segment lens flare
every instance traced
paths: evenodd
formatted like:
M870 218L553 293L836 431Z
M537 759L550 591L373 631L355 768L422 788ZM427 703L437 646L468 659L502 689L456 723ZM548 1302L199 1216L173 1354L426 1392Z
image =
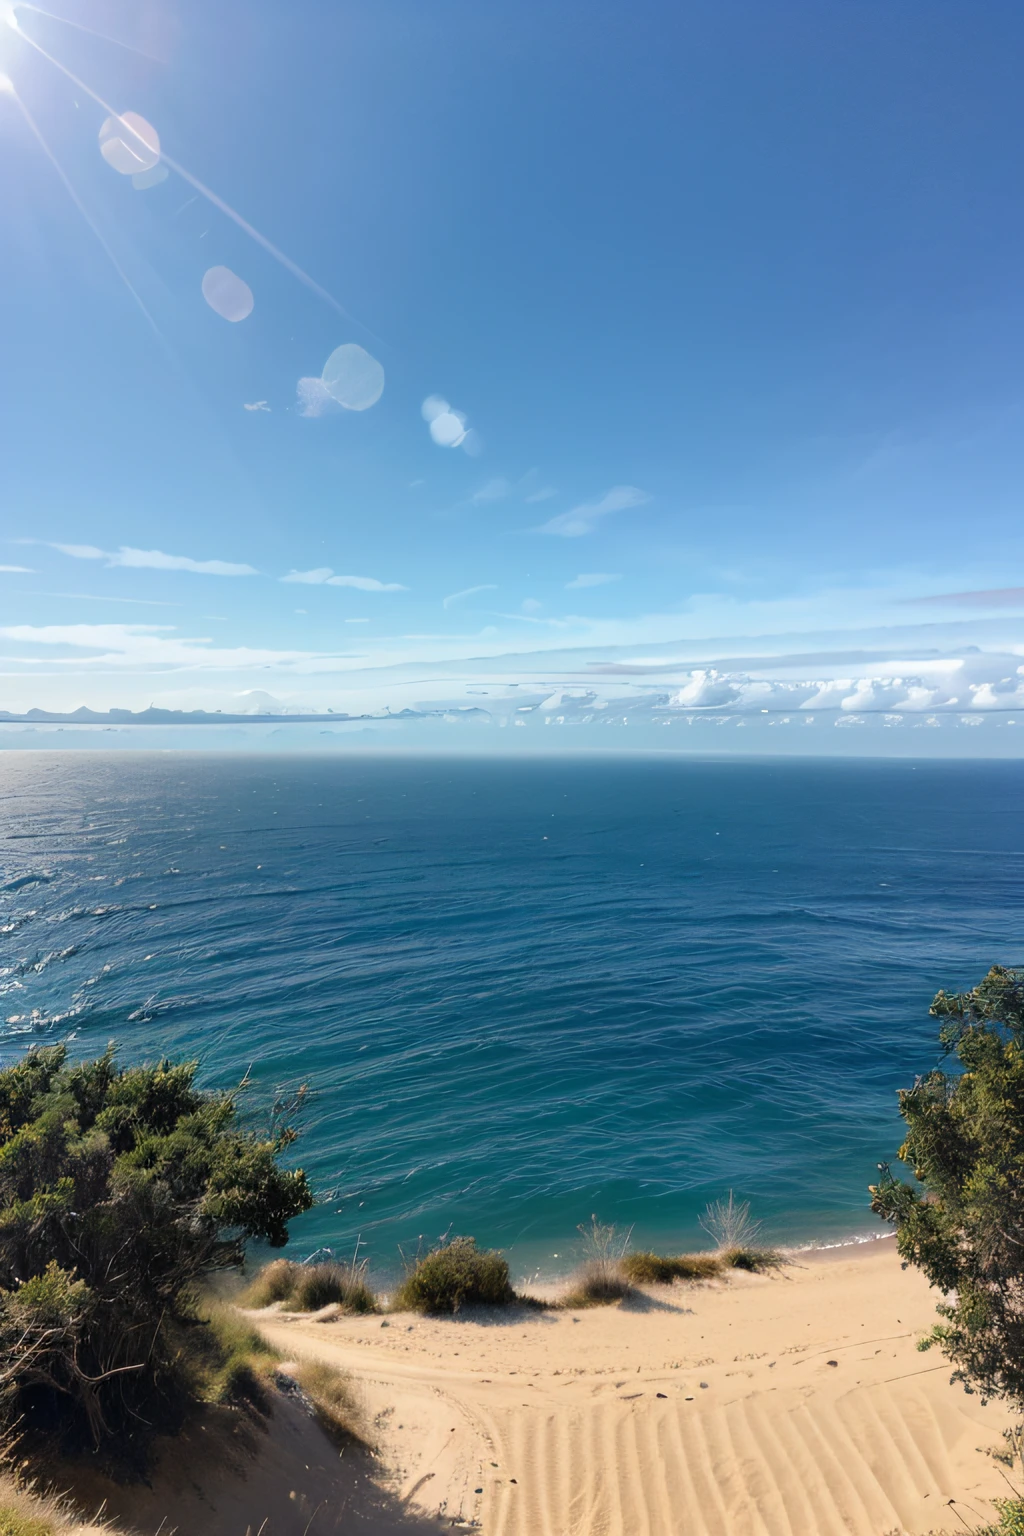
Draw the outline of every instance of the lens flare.
M107 163L121 175L132 175L152 170L160 162L160 141L156 129L138 114L130 111L122 114L113 114L104 121L99 132L100 151Z
M226 266L214 266L206 272L202 281L202 293L208 305L223 318L231 322L240 322L250 315L254 307L254 296L248 285Z
M159 339L163 341L160 331L139 294L124 271L99 228L82 202L69 178L54 154L30 112L12 84L8 81L8 93L13 97L27 124L46 156L54 168L79 212L104 250L113 267Z
M361 411L370 408L381 398L386 378L381 364L358 344L348 343L337 347L326 362L322 375L322 382L329 395L347 410Z

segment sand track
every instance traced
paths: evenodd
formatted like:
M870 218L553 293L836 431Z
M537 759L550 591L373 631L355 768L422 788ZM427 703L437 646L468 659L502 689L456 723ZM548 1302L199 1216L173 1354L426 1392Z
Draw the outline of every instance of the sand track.
M916 1273L902 1271L889 1243L828 1262L804 1261L779 1278L737 1276L727 1283L652 1293L635 1307L438 1321L407 1317L347 1319L326 1324L261 1315L261 1327L288 1355L323 1357L352 1371L375 1422L395 1493L410 1512L479 1525L488 1536L906 1536L979 1524L993 1513L992 1498L1010 1493L1003 1469L984 1449L998 1448L1008 1413L948 1384L949 1370L934 1353L919 1354L915 1341L933 1322L935 1297Z

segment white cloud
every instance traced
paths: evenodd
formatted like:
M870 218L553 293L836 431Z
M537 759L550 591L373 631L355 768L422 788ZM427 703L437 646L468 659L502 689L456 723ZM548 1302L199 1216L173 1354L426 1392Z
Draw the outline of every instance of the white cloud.
M266 400L243 404L243 408L249 412L270 412L271 408Z
M483 584L464 589L449 595L443 599L443 607L447 609L461 599L483 592L497 590L497 586L493 584Z
M14 565L0 564L0 572L9 573L33 573L31 568L24 567L19 565Z
M326 583L333 574L332 568L326 567L303 571L293 570L279 579L283 582L309 584L313 585Z
M528 598L523 600L521 606L523 614L534 614L539 612L543 607L542 603L533 598Z
M565 584L567 590L590 588L599 586L614 582L621 579L621 575L606 573L581 573L572 580Z
M159 550L143 550L123 545L115 552L105 551L94 546L53 543L52 547L73 558L104 560L108 567L117 567L188 571L194 573L237 577L259 574L251 565L217 560L196 560L191 557L172 555Z
M551 486L546 486L526 496L525 500L527 504L534 504L542 502L551 498L557 494L556 489Z
M601 519L617 512L641 505L651 500L649 495L638 488L630 486L614 486L598 502L580 505L563 514L558 515L542 526L540 531L564 537L578 537L593 532Z
M328 580L327 585L347 587L365 591L384 592L392 592L407 591L408 587L398 583L385 583L370 577L350 575L332 575Z
M475 504L485 504L501 500L509 494L511 488L508 480L501 478L494 478L487 482L471 495L470 501Z
M345 408L329 393L321 377L301 377L297 383L297 399L299 414L307 418L317 418L327 414L339 414Z
M348 587L366 591L384 592L407 591L407 587L397 583L385 583L370 577L347 575L335 575L330 566L303 571L294 570L279 579L284 582Z

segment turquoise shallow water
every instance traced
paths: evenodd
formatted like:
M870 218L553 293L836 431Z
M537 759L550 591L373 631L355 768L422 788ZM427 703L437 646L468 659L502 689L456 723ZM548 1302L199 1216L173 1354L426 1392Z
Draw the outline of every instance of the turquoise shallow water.
M992 961L1024 961L1024 764L756 762L608 758L518 761L145 755L0 757L0 1047L7 1062L34 1041L64 1038L86 1053L116 1038L126 1056L199 1054L205 1081L229 1085L251 1067L254 1113L279 1084L309 1080L317 1090L300 1151L325 1200L293 1229L296 1253L362 1244L381 1269L451 1227L509 1249L516 1272L567 1268L576 1224L592 1215L634 1228L637 1243L693 1245L704 1203L734 1187L779 1241L835 1240L874 1230L864 1191L878 1161L899 1145L895 1090L937 1059L928 1003L937 987L972 983Z

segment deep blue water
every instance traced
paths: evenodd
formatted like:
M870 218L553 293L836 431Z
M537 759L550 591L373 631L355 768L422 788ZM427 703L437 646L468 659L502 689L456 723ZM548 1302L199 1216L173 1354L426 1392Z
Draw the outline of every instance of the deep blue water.
M865 1190L878 1162L900 1144L894 1092L937 1059L928 1005L935 989L973 983L991 963L1024 961L1024 765L1013 763L774 762L623 759L493 760L10 754L0 757L0 1051L7 1062L35 1041L70 1037L75 1051L94 1052L115 1038L127 1058L199 1054L205 1082L232 1085L251 1067L254 1114L278 1085L308 1080L317 1091L300 1152L327 1200L293 1229L294 1250L350 1249L358 1235L381 1268L450 1227L510 1249L515 1270L564 1268L577 1225L593 1213L659 1245L693 1244L704 1203L734 1188L779 1240L833 1239L873 1230Z

